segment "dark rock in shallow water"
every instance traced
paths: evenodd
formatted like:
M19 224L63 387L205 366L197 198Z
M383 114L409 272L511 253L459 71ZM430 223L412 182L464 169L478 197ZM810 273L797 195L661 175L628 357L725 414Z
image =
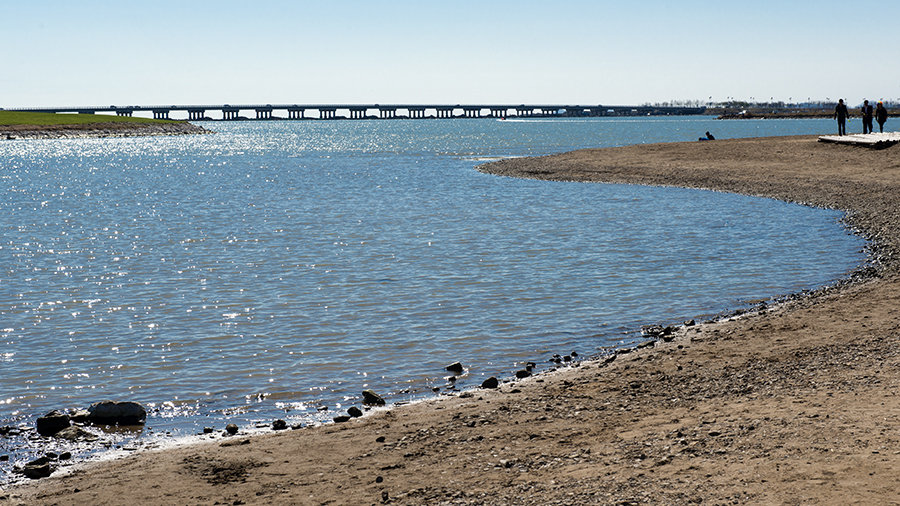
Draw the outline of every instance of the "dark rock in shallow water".
M28 479L38 479L50 476L54 470L50 459L46 457L42 457L30 462L25 465L22 472Z
M283 430L287 429L287 422L281 419L278 419L273 422L272 426L273 430Z
M231 435L235 435L238 431L238 426L235 424L231 423L226 425L225 430L227 434Z
M44 416L37 419L36 426L38 433L43 436L51 436L64 429L70 426L70 418L68 415L57 410L54 410Z
M368 405L374 405L381 406L386 404L384 399L379 395L372 390L366 390L362 392L363 398L363 404Z
M662 325L645 325L641 327L641 334L646 337L653 337L657 336L662 333L663 329Z
M651 338L657 338L674 334L677 329L671 325L664 327L660 325L646 325L642 327L641 332L643 336Z
M483 381L480 388L490 389L494 389L499 387L499 380L495 377L491 376Z
M99 439L98 436L78 426L71 426L56 433L53 437L74 442L79 441L95 441Z
M359 408L355 406L351 406L351 407L347 409L347 413L352 417L354 417L354 418L363 416L363 412Z
M464 369L461 363L459 362L455 362L445 367L446 370L451 372L457 375L459 375L463 373Z
M351 417L347 415L341 415L334 417L333 420L336 423L343 423L348 421L352 418Z
M90 418L90 412L85 409L77 409L69 413L70 419L73 423L85 423L89 422Z
M523 370L516 371L515 375L517 379L521 379L529 377L532 375L532 372L528 370L523 369Z
M136 425L143 424L146 419L146 410L139 403L130 401L120 402L111 401L107 400L92 404L88 410L91 423L99 424L118 425Z

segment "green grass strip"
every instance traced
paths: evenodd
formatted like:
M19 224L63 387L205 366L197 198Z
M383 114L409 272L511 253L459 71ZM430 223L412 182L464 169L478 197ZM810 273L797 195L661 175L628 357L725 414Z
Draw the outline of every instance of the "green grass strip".
M169 120L160 120L145 118L98 114L43 113L8 111L0 111L0 126L19 125L69 125L99 123L172 123L177 121Z

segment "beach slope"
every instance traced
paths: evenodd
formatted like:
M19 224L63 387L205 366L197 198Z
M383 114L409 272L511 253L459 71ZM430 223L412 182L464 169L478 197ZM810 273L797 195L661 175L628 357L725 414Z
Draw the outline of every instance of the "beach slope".
M546 157L506 160L479 168L498 175L544 179L672 185L752 194L848 210L848 222L874 241L873 265L850 282L734 319L682 328L672 341L503 385L498 391L481 391L398 408L345 423L255 437L217 437L203 444L157 452L145 452L126 459L86 467L69 476L55 477L0 491L0 504L440 504L744 504L900 504L900 278L897 274L900 237L900 146L877 151L817 142L813 136L650 145L579 151Z

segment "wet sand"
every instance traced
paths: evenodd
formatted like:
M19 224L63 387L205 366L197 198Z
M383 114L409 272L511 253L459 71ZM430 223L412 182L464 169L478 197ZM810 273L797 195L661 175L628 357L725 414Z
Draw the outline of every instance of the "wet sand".
M581 151L546 157L508 160L481 167L483 171L508 176L546 179L671 185L745 193L848 210L848 223L875 241L875 266L850 282L731 320L682 328L672 341L527 379L502 385L498 392L482 390L386 411L345 423L261 436L217 436L208 443L158 452L147 452L114 462L91 465L68 476L47 478L0 492L0 504L534 504L744 504L900 504L900 222L900 146L877 151L817 142L813 136L651 145Z

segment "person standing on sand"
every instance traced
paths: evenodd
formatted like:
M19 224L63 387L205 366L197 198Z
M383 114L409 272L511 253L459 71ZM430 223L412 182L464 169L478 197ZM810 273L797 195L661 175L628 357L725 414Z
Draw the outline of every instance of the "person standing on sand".
M838 135L841 136L846 134L846 120L849 116L849 111L844 103L843 99L839 99L837 106L835 107L835 111L833 117L837 119L838 129Z
M875 119L879 125L879 129L883 134L883 126L886 121L888 116L886 108L883 106L883 102L879 101L877 104L875 112Z
M864 100L864 103L861 109L862 118L863 126L863 134L873 133L873 109L868 100Z

